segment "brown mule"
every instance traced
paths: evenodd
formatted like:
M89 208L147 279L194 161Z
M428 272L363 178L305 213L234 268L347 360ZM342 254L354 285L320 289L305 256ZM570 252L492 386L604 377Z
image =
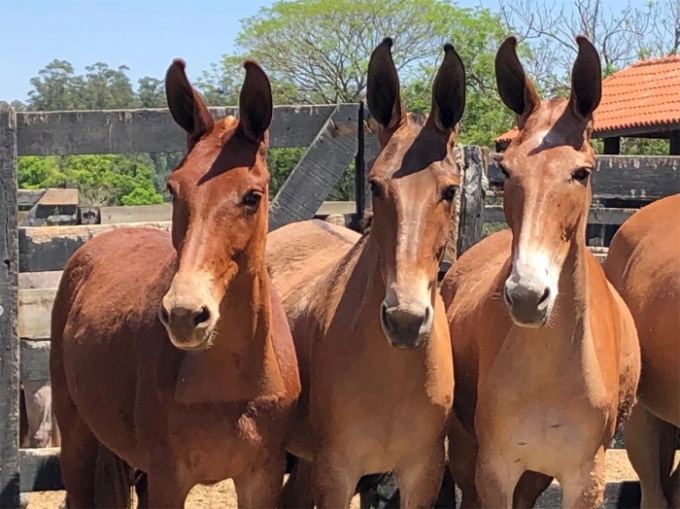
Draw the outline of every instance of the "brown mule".
M639 400L630 419L624 426L625 443L629 458L640 479L643 509L680 508L680 466L671 474L680 424L680 193L656 201L640 209L624 223L612 239L604 268L607 276L629 307L636 324L640 340L642 367L638 396Z
M598 262L585 244L585 231L591 199L591 174L596 162L589 141L591 118L601 96L600 60L596 49L583 37L577 37L579 51L573 69L570 99L539 100L516 55L516 38L510 37L500 46L496 58L496 78L502 101L517 114L519 133L502 156L500 164L505 175L504 210L510 229L491 235L468 250L447 273L441 289L447 308L454 354L456 379L454 413L449 441L451 472L463 494L463 507L491 508L530 507L555 476L562 486L564 508L596 508L602 502L604 487L605 450L634 403L640 368L639 347L634 322L623 300L608 282Z
M55 412L62 434L61 468L69 508L130 506L131 466L147 473L149 508L181 508L193 485L233 478L240 507L276 507L285 469L285 440L293 421L300 384L294 348L284 312L268 276L264 259L268 217L268 174L265 157L273 105L268 77L255 62L245 61L246 74L240 97L240 116L214 121L199 95L192 88L184 72L184 61L175 60L166 74L166 95L173 118L187 132L188 154L167 180L173 199L172 235L154 229L122 228L93 238L76 251L65 267L52 312L52 345L50 362Z
M364 474L394 471L401 491L401 507L425 507L433 505L441 483L445 459L444 441L453 395L452 357L445 312L437 286L438 265L443 255L460 174L453 151L457 125L464 108L465 84L463 64L451 45L446 44L444 58L433 86L432 112L422 125L406 112L400 97L399 79L391 55L392 40L387 38L375 49L369 61L367 99L369 110L379 125L380 152L369 173L373 196L373 218L368 232L360 237L344 228L313 220L288 225L268 234L267 257L273 280L284 304L296 346L303 384L298 419L289 451L302 459L285 490L284 505L296 507L313 504L309 493L304 493L310 479L314 502L320 509L348 507L358 481Z

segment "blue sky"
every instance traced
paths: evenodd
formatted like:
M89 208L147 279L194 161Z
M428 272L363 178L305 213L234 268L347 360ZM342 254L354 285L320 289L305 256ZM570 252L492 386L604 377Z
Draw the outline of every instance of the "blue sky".
M25 100L30 87L30 79L37 75L38 71L55 58L68 60L75 68L77 74L83 73L85 66L100 61L115 67L124 64L131 68L128 73L134 84L143 76L162 78L172 59L178 57L186 59L189 78L193 80L224 54L233 50L235 37L239 30L241 19L256 13L261 7L271 5L274 0L0 0L0 18L3 22L0 32L0 101ZM462 6L484 5L493 8L497 5L495 0L462 0L457 3ZM622 5L620 0L604 0L607 6ZM641 5L647 0L632 0L633 5Z

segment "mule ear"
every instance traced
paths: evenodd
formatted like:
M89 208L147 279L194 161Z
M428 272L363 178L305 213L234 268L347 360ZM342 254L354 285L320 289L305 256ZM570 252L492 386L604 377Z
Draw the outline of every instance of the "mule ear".
M495 72L498 91L503 103L511 110L516 113L518 128L522 128L527 117L540 106L540 99L533 85L527 76L520 62L516 52L517 39L513 35L504 40L497 52L495 60Z
M202 136L212 128L214 121L203 100L190 84L185 72L186 63L181 59L174 59L166 73L165 80L165 90L167 103L172 116L176 123L186 131L190 148Z
M254 60L246 60L243 65L246 75L240 92L239 103L239 128L245 136L257 143L264 141L266 133L271 123L273 112L273 101L271 85L269 80L263 69Z
M570 102L570 106L574 113L585 119L589 119L600 103L602 91L602 72L599 54L591 42L585 37L580 35L575 38L579 48L577 57L572 69Z
M399 77L391 53L393 42L392 38L386 37L374 50L369 60L366 95L368 108L371 114L381 126L389 130L396 128L405 118L405 112L401 101Z
M446 133L450 133L462 117L465 107L466 88L465 71L461 58L452 45L447 43L444 47L445 56L433 83L431 115L438 130Z

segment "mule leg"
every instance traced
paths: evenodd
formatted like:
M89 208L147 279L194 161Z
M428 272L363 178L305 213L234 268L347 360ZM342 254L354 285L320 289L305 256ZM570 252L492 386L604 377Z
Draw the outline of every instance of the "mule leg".
M401 495L401 502L400 507L410 509L432 508L440 491L445 465L445 451L442 443L432 448L430 454L420 454L416 457L411 457L396 468L394 472L397 480Z
M553 477L537 472L527 470L520 478L515 489L513 499L513 507L516 509L532 509L540 496L551 484Z
M606 482L605 475L605 452L604 447L600 447L595 456L592 460L585 463L580 470L574 473L568 473L564 476L558 479L562 487L563 493L563 500L562 505L563 509L597 509L602 504Z
M449 442L448 449L448 456L449 460L448 464L451 475L461 491L462 498L461 499L460 509L471 509L480 507L480 502L477 491L475 481L475 468L477 457L478 448L476 438L465 429L455 413L456 412L452 412L450 431L448 437Z
M288 479L283 487L280 498L279 507L282 509L313 509L314 505L311 488L312 472L312 463L299 458L297 463L293 468Z
M147 472L146 507L154 508L173 509L183 509L185 501L194 484L181 479L173 472L163 469L152 472ZM172 464L172 461L167 461L167 464Z
M486 445L482 442L479 448L475 472L475 482L482 509L512 509L513 503L513 495L517 484L524 471L523 465L513 461L507 461L498 455L493 445Z
M66 490L66 508L71 509L90 509L95 507L95 480L96 464L100 444L80 417L76 414L70 422L64 422L62 429L62 446L59 459L63 484Z
M264 465L247 473L247 474L234 479L235 488L239 509L276 509L282 489L283 478L285 474L286 466L285 452L281 450L280 454L273 454Z
M312 466L312 491L315 504L318 509L347 509L355 492L356 485L361 477L361 472L357 472L335 453L325 451L314 455Z
M23 380L28 430L28 440L30 448L44 448L50 445L52 434L52 394L50 380Z
M642 404L638 403L634 408L630 417L624 424L623 428L626 451L629 459L640 480L641 494L641 509L668 509L669 505L664 494L661 476L661 452L660 448L664 422L649 412Z

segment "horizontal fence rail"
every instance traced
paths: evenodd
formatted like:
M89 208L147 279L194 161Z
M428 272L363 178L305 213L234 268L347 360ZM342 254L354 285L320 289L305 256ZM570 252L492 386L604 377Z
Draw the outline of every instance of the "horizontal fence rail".
M18 387L18 380L49 380L50 319L57 286L63 267L74 251L89 239L103 232L127 226L146 227L169 231L171 226L171 205L155 205L140 207L98 207L100 224L38 227L28 226L17 227L15 214L0 210L0 218L11 227L1 249L15 249L17 253L8 252L9 271L0 274L1 298L12 297L11 318L0 316L3 347L12 355L0 358L2 393L0 403L0 434L5 442L14 440L18 432L18 413L12 400ZM308 147L304 155L272 202L270 208L270 229L301 219L338 214L357 217L358 207L354 201L324 202L325 198L352 161L363 171L363 156L369 162L378 152L377 136L365 126L360 137L358 104L275 106L269 139L271 148ZM186 134L176 125L167 109L146 110L78 111L37 113L13 112L0 118L0 180L11 174L16 182L16 157L27 156L185 152ZM592 185L593 199L652 200L680 192L680 157L661 157L597 156ZM466 162L473 161L475 170L465 174L465 190L472 174L479 182L473 183L474 193L461 203L461 230L466 232L463 245L469 247L482 231L479 222L500 223L505 222L502 206L483 202L481 173L486 169L490 194L502 189L503 177L498 167L499 154L485 152L483 157L478 147L464 147ZM59 448L1 451L0 460L10 460L0 471L3 486L20 482L21 492L62 489L58 459ZM589 212L589 224L620 225L638 209L595 206ZM0 187L0 196L22 207L39 207L48 190L19 190ZM229 114L238 115L238 108L210 108L211 113L217 120ZM602 262L607 248L591 248ZM21 471L21 475L13 480L8 474ZM365 143L359 151L359 138ZM17 430L7 431L9 425Z

